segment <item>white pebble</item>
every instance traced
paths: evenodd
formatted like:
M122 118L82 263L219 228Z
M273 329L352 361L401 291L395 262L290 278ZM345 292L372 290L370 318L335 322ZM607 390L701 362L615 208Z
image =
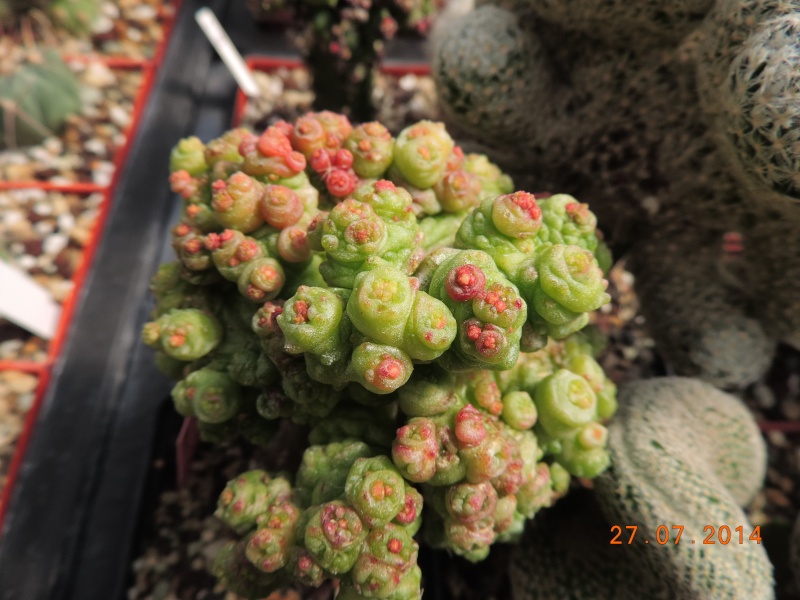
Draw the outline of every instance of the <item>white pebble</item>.
M30 270L37 266L38 263L36 258L30 255L22 255L17 261L17 265L24 270Z
M24 216L20 210L13 210L6 211L3 216L3 223L7 226L11 226L15 224L24 220Z
M412 74L406 74L399 79L398 84L400 88L405 91L413 91L416 87L417 79L416 75Z
M23 203L27 201L33 200L37 200L46 198L46 192L43 190L35 188L27 188L29 189L16 190L13 192L13 196L19 203Z
M4 342L0 343L0 358L6 358L14 355L18 353L23 346L23 341L19 339L12 339Z
M647 213L651 216L655 216L659 212L660 206L658 199L654 196L647 196L641 202L642 206Z
M96 87L106 87L114 85L117 83L117 79L113 71L105 65L99 62L91 62L88 66L83 75L83 81L88 85Z
M38 202L33 205L33 210L37 215L42 216L48 216L53 214L53 208L51 204L46 202Z
M157 16L157 12L153 6L145 4L140 4L128 11L126 16L131 19L144 21L145 20L153 20Z
M59 215L57 219L57 224L59 229L63 231L70 231L74 227L75 223L75 217L70 213L66 212Z
M80 92L83 108L81 113L87 114L90 106L101 104L103 97L103 91L98 88L82 86Z
M55 229L54 224L49 221L38 221L34 226L34 230L41 236L45 236L51 234Z
M93 154L99 155L103 155L106 151L106 147L104 143L98 139L94 138L89 140L84 144L84 148Z
M36 160L46 164L50 165L55 158L53 154L48 151L45 147L39 146L31 147L29 151L31 157Z
M99 185L109 185L114 171L114 167L113 163L104 161L96 165L95 169L93 172L93 182Z
M114 23L114 19L109 17L105 15L100 15L96 17L92 24L92 34L103 34L109 32L113 29Z
M67 246L69 240L67 236L62 234L56 233L57 234L50 235L46 237L43 243L43 249L47 254L56 255Z
M35 393L25 393L18 396L17 401L17 406L21 411L26 412L32 407L35 397Z
M107 17L111 19L118 19L120 16L120 12L119 7L115 4L111 2L104 2L102 5L102 14Z
M2 159L0 164L16 165L25 164L30 160L25 154L20 152L4 151L2 154Z
M114 123L120 127L123 128L127 127L130 122L131 115L130 115L129 111L118 105L113 105L109 110L109 115L113 123Z
M55 137L51 137L46 139L42 144L51 154L58 155L62 154L64 150L63 143L61 139Z

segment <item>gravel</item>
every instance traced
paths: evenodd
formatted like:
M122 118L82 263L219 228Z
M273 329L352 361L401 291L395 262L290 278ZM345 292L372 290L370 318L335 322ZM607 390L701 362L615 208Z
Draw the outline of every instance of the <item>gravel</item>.
M0 372L0 497L7 482L10 465L16 445L22 432L26 415L33 404L39 376L20 371L9 370Z
M258 131L280 119L291 121L312 109L314 99L309 72L304 68L287 68L283 67L270 72L254 70L253 74L262 94L257 99L248 99L243 112L242 125ZM406 125L422 119L439 119L434 83L431 77L409 74L400 76L377 74L373 93L373 101L377 109L376 119L386 126L392 133L397 134Z
M73 278L83 258L84 250L91 239L104 197L102 193L83 195L49 192L38 189L0 191L0 211L5 216L0 222L0 249L9 263L25 271L47 290L56 302L62 303L73 289ZM5 320L0 318L0 360L27 360L40 363L46 360L47 341L27 333Z

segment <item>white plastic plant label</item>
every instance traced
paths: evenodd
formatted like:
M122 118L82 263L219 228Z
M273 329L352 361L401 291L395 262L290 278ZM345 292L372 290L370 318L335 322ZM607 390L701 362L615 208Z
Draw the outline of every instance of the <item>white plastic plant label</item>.
M248 97L260 97L260 90L244 60L223 28L215 15L209 8L200 8L195 14L196 21L233 76L239 86Z
M54 336L61 312L61 306L53 300L49 292L24 272L19 270L0 260L0 315L19 326L44 339L49 339Z

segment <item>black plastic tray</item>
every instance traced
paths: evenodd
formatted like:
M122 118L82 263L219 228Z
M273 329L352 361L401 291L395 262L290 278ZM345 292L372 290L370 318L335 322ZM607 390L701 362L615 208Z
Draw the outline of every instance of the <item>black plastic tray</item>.
M167 52L123 171L91 272L85 283L65 346L56 365L11 496L0 539L0 600L124 600L130 575L132 551L144 520L145 492L152 496L154 481L148 480L154 450L175 437L178 421L166 402L172 384L154 368L151 351L139 342L139 333L152 306L147 284L160 263L172 258L168 231L177 218L179 203L167 187L169 151L180 138L192 134L206 140L217 136L229 128L237 88L195 23L194 11L208 5L215 12L242 54L292 55L282 36L258 30L242 2L184 0L177 16ZM420 57L418 44L398 43L393 52L399 58Z

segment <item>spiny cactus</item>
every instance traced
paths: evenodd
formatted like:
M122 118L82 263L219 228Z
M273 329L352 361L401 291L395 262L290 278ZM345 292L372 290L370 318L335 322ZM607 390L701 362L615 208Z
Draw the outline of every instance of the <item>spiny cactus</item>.
M0 149L31 145L60 132L69 116L79 111L81 103L77 78L61 59L56 51L50 49L38 50L13 45L10 39L0 42L0 51L6 52L0 60Z
M774 355L775 343L756 317L762 308L741 289L733 274L727 279L719 276L734 267L737 257L724 254L722 235L710 237L708 233L687 228L668 228L633 248L630 268L636 277L636 287L641 303L641 309L660 351L668 363L678 375L698 377L722 388L740 388L754 382L767 371Z
M296 41L313 76L313 89L315 93L315 108L347 112L351 117L364 121L374 118L372 91L375 72L383 55L385 43L394 37L399 29L407 29L422 34L426 33L439 4L437 0L304 0L289 4L294 12ZM250 9L258 19L271 12L288 7L282 2L249 2Z
M612 466L595 482L596 495L610 531L599 532L596 516L585 529L562 514L560 523L534 528L512 563L512 578L515 600L534 598L723 598L773 598L772 569L760 540L750 537L753 530L740 507L750 501L762 484L766 467L766 446L752 417L739 400L695 379L665 378L630 383L620 389L620 409L607 434ZM716 533L724 525L732 530L741 525L744 536L740 543L735 533L729 544L703 545L710 525ZM610 546L615 524L622 530L622 546ZM657 542L666 536L659 528L667 528L668 544ZM629 545L632 527L637 528Z
M711 118L712 131L723 155L737 168L730 170L747 189L770 200L779 200L784 197L800 199L800 135L794 125L800 117L796 99L800 78L797 67L800 63L798 18L800 11L796 3L784 0L771 2L718 0L710 11L705 26L706 33L700 41L698 61L698 89L707 113Z
M255 471L235 479L221 497L219 514L240 538L221 551L214 570L229 589L254 596L296 581L311 585L338 577L344 598L419 598L422 575L416 561L418 539L476 561L485 558L493 543L516 540L526 521L565 492L572 477L594 478L608 466L605 423L616 410L615 389L593 357L591 346L577 330L587 324L589 312L608 302L593 214L572 196L541 197L514 191L510 179L484 156L463 154L441 124L422 120L393 137L379 122L353 126L345 116L323 111L305 115L292 124L280 122L258 135L239 128L207 143L191 137L176 144L170 159L172 189L184 199L181 222L172 229L177 261L162 266L150 284L157 301L141 338L155 349L159 367L179 380L171 393L178 413L199 420L202 438L218 442L240 433L256 444L270 440L284 417L310 427L309 446L294 479Z
M472 147L490 151L503 167L534 173L539 184L589 199L612 243L623 249L640 240L654 248L675 224L692 230L695 239L718 240L726 233L743 236L745 244L736 268L685 271L679 278L694 290L708 289L708 295L727 306L746 306L747 324L729 322L721 326L759 340L758 347L768 350L777 340L797 345L800 337L793 272L800 268L800 255L793 246L800 215L796 202L800 168L797 139L797 64L800 53L796 32L800 10L796 3L761 0L702 0L686 3L647 3L547 0L535 3L510 0L485 3L438 33L433 58L433 72L447 116L476 137ZM662 354L708 356L708 323L695 316L681 328L683 347L676 349L661 330L654 330ZM738 352L717 353L710 381L726 380L746 359ZM666 292L657 296L644 289L652 304L643 308L650 316L674 311ZM724 385L738 385L763 375L768 360L751 361L745 377L733 377ZM648 266L639 257L640 273L655 273L667 258L655 251ZM702 375L702 370L684 368L683 373Z

